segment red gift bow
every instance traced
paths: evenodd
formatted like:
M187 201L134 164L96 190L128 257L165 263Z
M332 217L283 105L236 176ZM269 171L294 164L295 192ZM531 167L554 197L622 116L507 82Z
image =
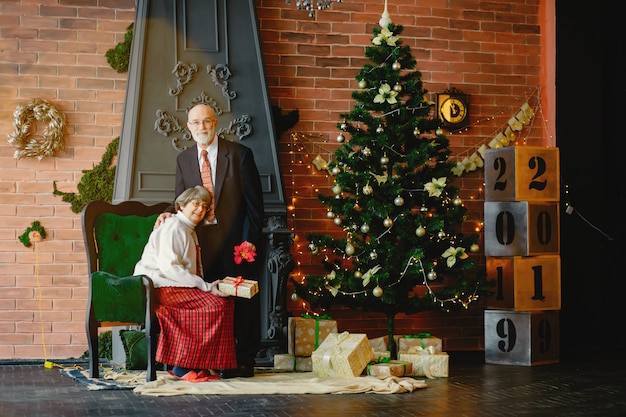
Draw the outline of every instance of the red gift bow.
M244 284L246 280L241 276L238 276L232 280L235 290L235 296L238 296L238 288L243 282Z

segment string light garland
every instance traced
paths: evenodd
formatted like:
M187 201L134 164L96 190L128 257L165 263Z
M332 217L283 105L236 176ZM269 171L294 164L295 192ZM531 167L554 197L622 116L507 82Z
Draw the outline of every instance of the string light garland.
M403 271L395 282L389 283L385 287L391 287L401 282L409 268L417 262L422 275L422 280L427 289L428 294L432 297L433 302L437 303L443 306L447 303L459 303L466 309L471 302L478 299L477 288L470 294L459 293L447 298L438 296L428 283L427 273L422 264L421 259L409 257ZM305 139L311 139L316 138L294 132L292 132L292 139L295 141L290 144L291 148L292 162L303 164L311 152L307 149L307 145L312 147L312 149L318 148L328 153L330 159L331 152L318 144L312 143L306 143ZM349 292L334 288L327 284L326 289L345 296L355 296L368 293L367 290ZM395 216L391 221L392 225L386 229L383 233L373 239L378 240L392 229L393 225L399 218ZM318 154L315 159L318 159L318 170L324 170L329 173L327 163L319 164L319 161L324 159ZM365 251L358 254L351 254L346 251L337 250L337 252L344 253L345 257L357 257L366 255ZM295 218L295 209L296 199L293 197L290 209L292 212L292 218ZM447 202L457 205L462 203L458 198L453 199L446 197ZM413 192L427 192L423 187L409 190ZM316 253L315 245L308 247L312 253ZM294 293L292 296L292 301L297 301L298 297ZM343 229L345 233L350 234L350 229L345 227ZM301 274L298 269L294 274L300 278ZM371 292L375 295L374 290L382 291L378 286ZM306 303L302 302L302 308L306 310ZM292 223L291 230L295 233L295 227ZM292 177L292 185L295 185L295 179ZM330 174L325 176L327 179L331 178ZM317 294L309 291L310 294L316 296ZM298 261L298 268L301 263ZM481 227L477 227L478 232ZM333 217L330 211L330 217ZM295 193L299 192L294 189ZM296 241L300 240L296 237ZM302 254L302 250L298 253Z
M305 254L295 224L297 204L300 192L296 187L294 165L306 165L310 172L312 180L320 174L315 172L323 172L327 187L332 187L333 171L337 173L336 169L330 169L327 162L333 159L334 150L320 144L320 142L328 143L328 139L323 136L292 131L290 135L291 140L288 144L292 165L289 170L291 177L291 185L294 193L290 199L291 203L288 207L290 222L289 228L294 236L294 245L296 252L300 255ZM463 202L459 197L454 198L446 197L445 201L449 204L459 205ZM301 263L298 259L296 263L297 267L291 275L295 277L303 277L300 269ZM479 219L474 229L475 233L480 233L484 226L483 221ZM318 183L313 180L310 186L314 194L319 192ZM425 188L417 188L404 191L411 192L426 192ZM380 235L374 239L379 240L384 234L389 232L393 226L388 228ZM329 211L327 215L329 219L335 219L335 214ZM351 233L350 228L342 227L343 233ZM316 254L315 248L308 247L309 253ZM315 153L310 165L305 162ZM474 201L483 201L473 196L469 198ZM366 254L362 252L352 256L357 257ZM397 221L399 217L393 217L392 224ZM390 148L401 157L402 154ZM291 301L296 301L297 297L293 296ZM444 302L451 301L445 298Z

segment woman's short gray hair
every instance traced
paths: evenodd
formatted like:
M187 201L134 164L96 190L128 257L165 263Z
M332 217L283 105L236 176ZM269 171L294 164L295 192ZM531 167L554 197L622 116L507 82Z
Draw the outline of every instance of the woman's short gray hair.
M188 203L194 200L199 200L205 202L208 208L212 200L212 196L210 192L206 190L203 186L198 185L194 187L187 189L177 197L174 204L176 211L180 210L183 207Z

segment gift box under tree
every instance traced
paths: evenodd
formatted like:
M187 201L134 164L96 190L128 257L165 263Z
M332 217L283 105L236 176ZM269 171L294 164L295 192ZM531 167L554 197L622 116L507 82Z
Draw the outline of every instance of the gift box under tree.
M403 352L398 352L398 360L402 361L411 362L412 365L411 376L426 376L427 378L448 377L449 371L449 357L447 353L443 352L435 352L434 348L431 346L424 349L420 346L416 347L414 346Z
M406 361L390 360L387 358L378 358L367 365L366 372L368 375L377 377L400 376L410 375L412 372L412 363Z
M382 336L375 338L369 339L369 342L374 352L374 356L376 359L381 358L391 358L391 353L388 349L388 336Z
M274 367L275 369L305 372L312 372L312 360L310 356L306 357L298 357L291 354L274 354Z
M416 334L404 335L400 336L396 339L397 353L408 351L412 347L420 347L423 349L430 347L434 348L434 352L439 353L443 351L442 344L442 339L433 336L429 333L420 333Z
M288 317L288 333L287 337L288 343L288 353L300 357L308 357L314 352L330 333L337 333L337 322L328 316L311 316L306 314L301 317Z
M365 334L351 334L347 332L338 333L333 333L329 334L316 350L312 354L313 371L320 376L340 378L351 378L360 376L369 363L374 359L374 354L370 344Z

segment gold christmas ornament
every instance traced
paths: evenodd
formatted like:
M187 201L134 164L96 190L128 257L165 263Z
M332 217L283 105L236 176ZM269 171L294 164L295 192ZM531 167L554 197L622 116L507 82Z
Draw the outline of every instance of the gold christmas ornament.
M375 297L379 298L383 295L383 291L381 287L377 285L373 290L372 293Z

